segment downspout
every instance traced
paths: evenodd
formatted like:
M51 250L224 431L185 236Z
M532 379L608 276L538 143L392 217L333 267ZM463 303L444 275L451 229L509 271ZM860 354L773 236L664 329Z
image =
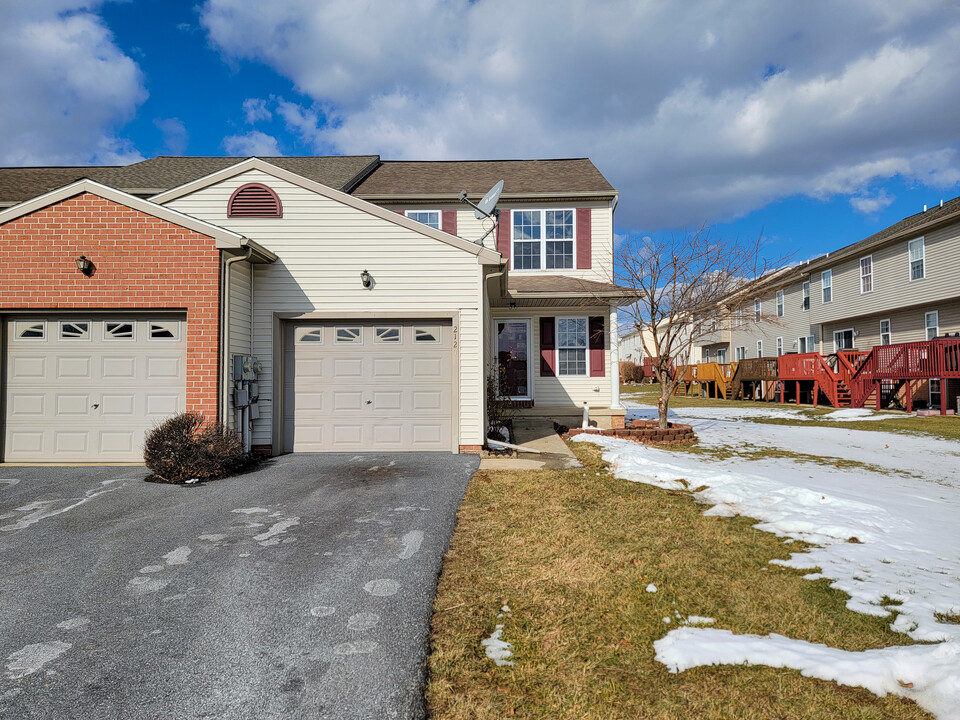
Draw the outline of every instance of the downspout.
M231 384L229 380L229 336L230 314L230 267L233 263L241 261L249 261L253 253L253 247L247 247L245 256L238 256L229 258L224 261L223 325L221 335L223 339L221 365L222 378L221 423L224 427L228 427L229 421L228 411L230 388ZM242 429L238 427L238 432Z

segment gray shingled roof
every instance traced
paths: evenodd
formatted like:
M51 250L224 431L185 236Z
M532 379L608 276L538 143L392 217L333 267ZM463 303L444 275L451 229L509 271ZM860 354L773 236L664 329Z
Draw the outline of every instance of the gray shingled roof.
M531 194L590 194L614 195L615 190L588 158L531 160L453 161L385 161L354 189L353 194L365 198L405 197L419 195L446 196L455 199L460 190L465 190L472 196L482 195L500 180L504 180L504 196Z
M71 166L69 167L28 167L0 168L0 206L15 204L35 197L83 178L96 179L96 175L111 168L91 166Z
M628 297L636 294L635 290L610 283L557 275L548 275L531 274L527 275L508 275L508 291L511 296L521 297L526 294L556 293L563 294L574 294L586 296L603 296Z
M131 193L159 193L195 180L232 166L247 159L243 157L195 157L161 156L132 165L105 170L93 179L106 185ZM357 180L372 169L379 159L376 155L359 156L291 157L261 157L264 161L335 189L349 191Z

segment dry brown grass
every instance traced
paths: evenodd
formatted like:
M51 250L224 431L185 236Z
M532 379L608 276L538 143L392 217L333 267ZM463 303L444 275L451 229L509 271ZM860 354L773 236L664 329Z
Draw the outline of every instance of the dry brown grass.
M890 621L856 614L844 609L845 596L821 582L801 580L800 573L767 563L802 548L752 528L750 519L706 518L688 495L612 478L600 459L598 449L586 443L571 443L586 466L583 470L536 472L480 472L474 477L460 512L458 526L445 562L435 605L428 699L431 718L464 720L502 717L599 719L780 718L928 718L911 702L803 677L796 671L754 667L706 667L672 675L654 659L653 643L677 624L675 613L714 617L718 627L741 633L775 633L854 651L910 642L887 628ZM505 624L504 639L513 644L516 666L499 668L484 656L480 643L500 621ZM504 601L513 609L509 618L495 618ZM655 595L644 591L650 582L660 589Z

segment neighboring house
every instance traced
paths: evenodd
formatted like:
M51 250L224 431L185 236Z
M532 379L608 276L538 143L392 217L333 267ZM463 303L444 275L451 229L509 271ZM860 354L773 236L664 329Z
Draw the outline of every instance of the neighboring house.
M0 292L4 334L4 461L138 460L145 430L175 411L193 410L252 427L252 444L269 452L393 450L479 451L485 436L485 374L499 358L519 412L561 418L578 417L585 402L600 425L622 426L617 378L617 308L622 291L612 285L613 214L618 194L588 160L392 163L370 156L318 158L157 158L121 168L0 168L0 217L0 247L7 275ZM499 179L504 180L499 229L482 244L477 243L492 221L478 221L457 195L463 189L475 201ZM233 404L234 356L256 356L262 365L255 383L247 386L255 410L239 422ZM93 264L83 273L80 256Z
M732 302L725 334L701 344L705 360L708 352L713 360L720 349L729 361L794 353L819 352L827 356L840 350L869 350L876 346L927 340L960 330L960 197L903 220L867 238L756 283ZM916 388L929 403L940 405L942 385L937 378ZM959 388L952 389L944 400L953 408Z

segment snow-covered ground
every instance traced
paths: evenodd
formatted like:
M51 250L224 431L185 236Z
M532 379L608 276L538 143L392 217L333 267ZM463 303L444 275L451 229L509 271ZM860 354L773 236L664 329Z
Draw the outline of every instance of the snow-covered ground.
M891 628L916 640L936 645L898 647L855 653L774 635L763 637L735 634L723 629L685 627L672 631L655 644L658 659L675 672L699 665L749 663L796 668L806 675L864 687L880 695L890 692L912 699L939 718L960 718L960 624L938 621L937 614L960 617L960 443L932 438L819 426L784 426L743 422L740 418L698 419L692 414L706 409L683 408L672 414L693 425L703 445L775 448L811 455L841 458L890 469L885 473L782 458L751 460L734 457L723 461L687 453L662 450L615 438L581 435L576 439L600 444L617 477L673 489L698 488L694 498L710 506L705 515L756 517L759 529L817 544L815 548L793 554L783 565L813 570L807 578L830 578L832 586L848 593L850 610L891 618ZM630 416L655 416L655 408L635 406Z

